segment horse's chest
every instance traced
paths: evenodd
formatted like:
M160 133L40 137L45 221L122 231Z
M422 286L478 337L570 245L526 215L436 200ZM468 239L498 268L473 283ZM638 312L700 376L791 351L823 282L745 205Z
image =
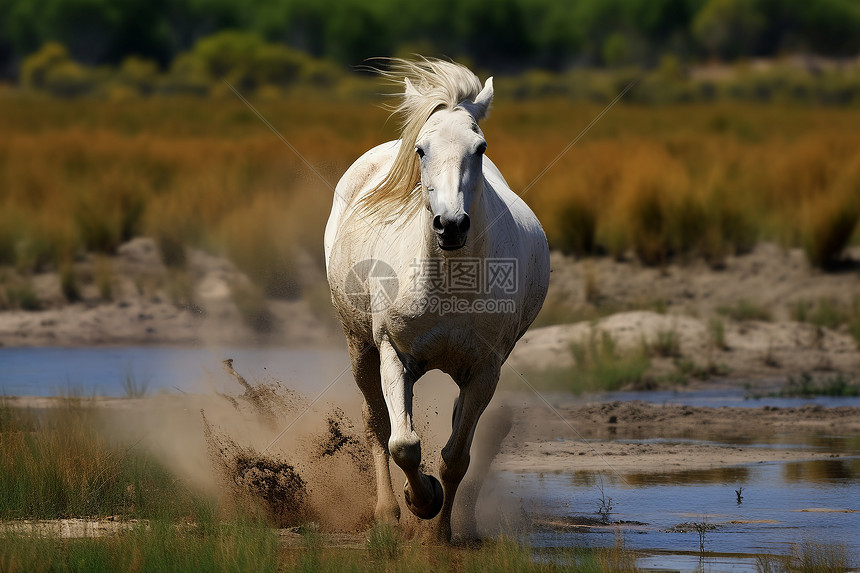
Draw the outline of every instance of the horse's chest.
M510 318L503 315L490 316L456 307L461 298L435 299L420 296L406 301L387 312L383 328L400 352L409 355L428 370L437 368L452 374L468 368L473 364L499 352L500 334L511 330L506 323Z

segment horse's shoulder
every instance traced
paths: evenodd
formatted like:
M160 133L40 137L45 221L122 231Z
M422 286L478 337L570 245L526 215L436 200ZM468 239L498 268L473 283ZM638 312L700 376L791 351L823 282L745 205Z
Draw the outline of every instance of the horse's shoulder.
M336 191L347 203L351 203L361 191L365 191L379 183L389 170L397 154L400 144L400 139L381 144L367 151L354 162L342 176L337 185Z
M529 233L538 231L542 233L542 229L536 216L530 208L511 188L496 165L486 156L483 163L483 171L485 179L490 186L493 194L498 200L494 208L509 212L513 219L518 222L520 227L527 229ZM491 214L494 218L500 216L497 214Z
M394 160L400 147L401 140L393 140L377 145L366 152L353 163L343 176L342 180L353 172L360 171L377 170Z

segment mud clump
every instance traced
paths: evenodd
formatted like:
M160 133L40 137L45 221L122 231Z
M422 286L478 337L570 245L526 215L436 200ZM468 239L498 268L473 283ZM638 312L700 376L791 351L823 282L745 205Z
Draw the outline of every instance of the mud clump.
M312 513L307 504L308 493L306 482L292 464L259 453L249 447L242 447L211 424L201 409L204 427L204 435L211 460L217 473L225 495L224 501L253 515L261 514L277 527L288 527L302 524L310 518Z
M266 457L256 456L240 456L235 461L234 482L241 494L246 494L261 501L270 519L280 527L287 527L300 524L309 517L306 483L292 465Z

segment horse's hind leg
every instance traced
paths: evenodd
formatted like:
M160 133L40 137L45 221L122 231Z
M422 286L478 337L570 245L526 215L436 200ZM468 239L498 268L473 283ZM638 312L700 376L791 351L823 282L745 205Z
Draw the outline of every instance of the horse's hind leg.
M414 378L415 374L409 373L388 338L383 338L379 345L381 365L382 388L391 424L391 436L388 442L389 451L395 462L403 471L408 479L404 489L404 495L407 506L413 514L423 519L431 519L437 515L443 503L443 493L441 485L437 479L420 471L421 457L420 441L412 425L412 403Z
M503 403L495 407L488 408L482 415L480 426L476 428L470 454L471 460L469 470L458 488L459 506L456 520L466 539L475 540L478 535L477 526L476 509L478 498L487 477L490 473L491 464L500 451L502 443L511 430L513 422L513 412L507 404Z
M471 446L478 420L492 398L499 378L499 367L488 368L479 371L467 381L459 382L461 389L454 410L452 433L442 452L442 462L440 466L440 474L444 490L444 502L439 519L436 525L436 536L438 540L446 542L451 540L451 518L454 500L458 488L469 467Z
M367 440L374 458L377 492L377 499L374 515L377 522L396 523L400 516L400 507L394 495L390 474L388 445L391 429L380 380L380 359L378 349L372 345L360 342L347 336L349 350L354 377L364 397L363 416Z

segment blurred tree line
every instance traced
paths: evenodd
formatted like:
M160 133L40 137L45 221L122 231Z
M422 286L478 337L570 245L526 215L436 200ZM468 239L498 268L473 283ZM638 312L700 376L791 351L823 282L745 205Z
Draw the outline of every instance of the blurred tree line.
M654 66L668 53L685 62L767 56L800 52L836 57L860 54L860 1L847 0L435 0L431 2L405 2L398 0L245 0L11 0L0 0L0 76L17 78L24 58L52 41L67 47L69 60L91 66L122 65L131 57L153 64L163 72L201 39L224 30L248 31L263 41L344 65L359 65L366 57L417 52L428 55L448 55L500 73L542 68L558 71L575 66Z

